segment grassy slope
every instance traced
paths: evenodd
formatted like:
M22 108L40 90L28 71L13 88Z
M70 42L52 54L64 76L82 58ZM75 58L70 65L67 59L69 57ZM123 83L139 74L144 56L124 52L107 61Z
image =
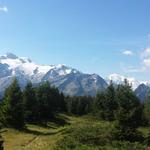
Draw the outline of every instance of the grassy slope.
M42 127L34 125L27 125L27 130L23 132L21 132L11 129L3 129L2 132L2 137L3 137L5 142L4 144L5 150L45 150L52 150L56 142L63 137L63 131L70 127L67 125L61 126L56 123L50 123L49 122L48 127ZM77 125L80 123L85 122L85 120L81 118L77 117L73 117L69 116L61 115L61 117L65 118L66 121L71 124L76 126Z
M33 125L27 125L27 130L23 132L21 132L11 129L3 129L2 131L2 135L5 141L4 145L5 149L6 150L53 150L53 146L54 147L56 142L62 138L64 137L64 131L69 128L72 127L77 127L78 125L82 125L80 126L87 124L95 125L97 124L101 126L101 127L110 125L110 123L108 122L98 121L89 117L79 117L71 116L61 115L59 116L61 119L65 119L67 123L69 123L72 125L59 125L58 123L54 123L50 122L48 125L48 127L44 127ZM144 133L147 134L147 133L150 129L148 128L143 128L139 129Z

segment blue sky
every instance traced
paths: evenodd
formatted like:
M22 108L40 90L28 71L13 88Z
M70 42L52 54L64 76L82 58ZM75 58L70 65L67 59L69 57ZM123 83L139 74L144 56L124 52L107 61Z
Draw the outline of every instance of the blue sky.
M140 80L149 80L150 71L150 10L149 8L150 4L150 0L96 0L43 0L0 0L0 54L2 55L8 52L16 53L16 55L29 57L40 64L65 64L87 73L97 73L103 77L105 77L112 73L117 73L129 76L134 77Z

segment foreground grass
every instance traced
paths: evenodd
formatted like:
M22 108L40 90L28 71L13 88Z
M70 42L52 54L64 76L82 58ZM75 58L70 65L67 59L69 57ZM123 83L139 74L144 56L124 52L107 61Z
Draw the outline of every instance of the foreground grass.
M59 125L59 123L55 123L49 122L48 126L46 127L44 127L36 125L27 125L27 129L24 131L19 131L12 129L7 129L9 128L3 129L2 130L2 136L5 142L4 141L4 146L5 150L52 150L56 142L63 137L63 133L66 128L68 128L68 125ZM74 118L70 117L66 117L66 121L67 119L69 124L69 120L75 120ZM64 117L64 115L63 115L60 117Z
M76 150L112 150L110 149L117 150L131 150L131 148L137 150L150 150L150 148L148 147L143 147L143 146L136 143L134 144L129 143L125 142L115 142L102 147L96 145L100 143L95 143L95 147L84 137L95 138L101 138L105 139L99 142L103 142L102 145L105 145L109 137L109 134L107 138L107 135L109 131L113 127L113 123L106 122L98 120L88 116L84 117L79 117L63 115L62 114L58 116L59 120L59 121L53 122L49 122L47 127L44 127L36 125L27 125L27 129L24 131L17 131L13 129L2 129L2 135L4 139L4 146L5 150L51 150L55 149L62 150L71 150L69 149ZM146 135L150 130L150 128L141 128L140 130ZM65 147L67 144L72 146L71 148ZM60 119L61 117L61 120L65 120L65 122L60 122L59 118ZM83 143L78 142L83 140ZM84 145L84 140L86 140L86 142ZM124 148L127 147L128 145L128 148ZM106 139L103 138L106 137Z

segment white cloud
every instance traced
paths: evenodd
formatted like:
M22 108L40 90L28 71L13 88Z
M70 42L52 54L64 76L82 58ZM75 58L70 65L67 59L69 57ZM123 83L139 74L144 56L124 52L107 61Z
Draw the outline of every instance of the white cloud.
M146 59L144 59L143 62L144 66L149 69L150 67L150 58Z
M8 12L8 8L5 6L0 6L0 11L4 12Z
M126 50L122 52L123 55L132 56L133 54L133 52L129 50Z
M147 48L143 50L145 51L142 51L141 56L143 58L145 58L150 57L150 47Z

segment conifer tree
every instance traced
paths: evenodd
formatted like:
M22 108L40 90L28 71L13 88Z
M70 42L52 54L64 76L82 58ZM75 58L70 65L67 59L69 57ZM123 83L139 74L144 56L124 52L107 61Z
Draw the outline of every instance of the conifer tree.
M114 120L114 116L115 112L117 109L116 93L116 91L113 85L112 81L111 80L110 84L106 90L105 97L106 97L105 110L106 111L105 116L106 120Z
M38 105L35 94L35 89L33 87L31 82L29 82L26 86L23 92L23 100L25 115L25 120L28 122L33 122L33 123L37 121L38 120L37 116L38 118Z
M131 87L125 79L125 84L123 85L119 85L117 89L116 95L118 104L118 109L116 113L116 118L117 122L116 127L118 133L117 133L116 137L120 140L128 140L133 142L137 140L141 140L143 138L137 130L138 127L142 124L143 114L143 107L140 102L139 100L134 93L131 88Z
M51 92L51 88L49 82L44 82L46 83L42 83L37 89L36 92L36 96L38 103L38 117L39 121L41 121L46 124L47 124L48 118L49 120L52 116L53 118L53 107L54 105Z
M95 107L98 111L99 114L102 119L111 121L115 119L114 114L117 109L118 106L116 100L116 91L114 87L112 82L110 82L110 84L106 90L97 94L95 103Z
M24 112L22 98L22 93L16 78L15 78L11 85L7 88L5 92L4 97L2 104L2 106L3 120L6 126L12 127L18 129L22 129L24 126L25 125L24 120Z
M59 110L65 112L66 112L66 108L67 110L66 106L65 97L63 93L60 93L59 100L60 101L59 106Z

